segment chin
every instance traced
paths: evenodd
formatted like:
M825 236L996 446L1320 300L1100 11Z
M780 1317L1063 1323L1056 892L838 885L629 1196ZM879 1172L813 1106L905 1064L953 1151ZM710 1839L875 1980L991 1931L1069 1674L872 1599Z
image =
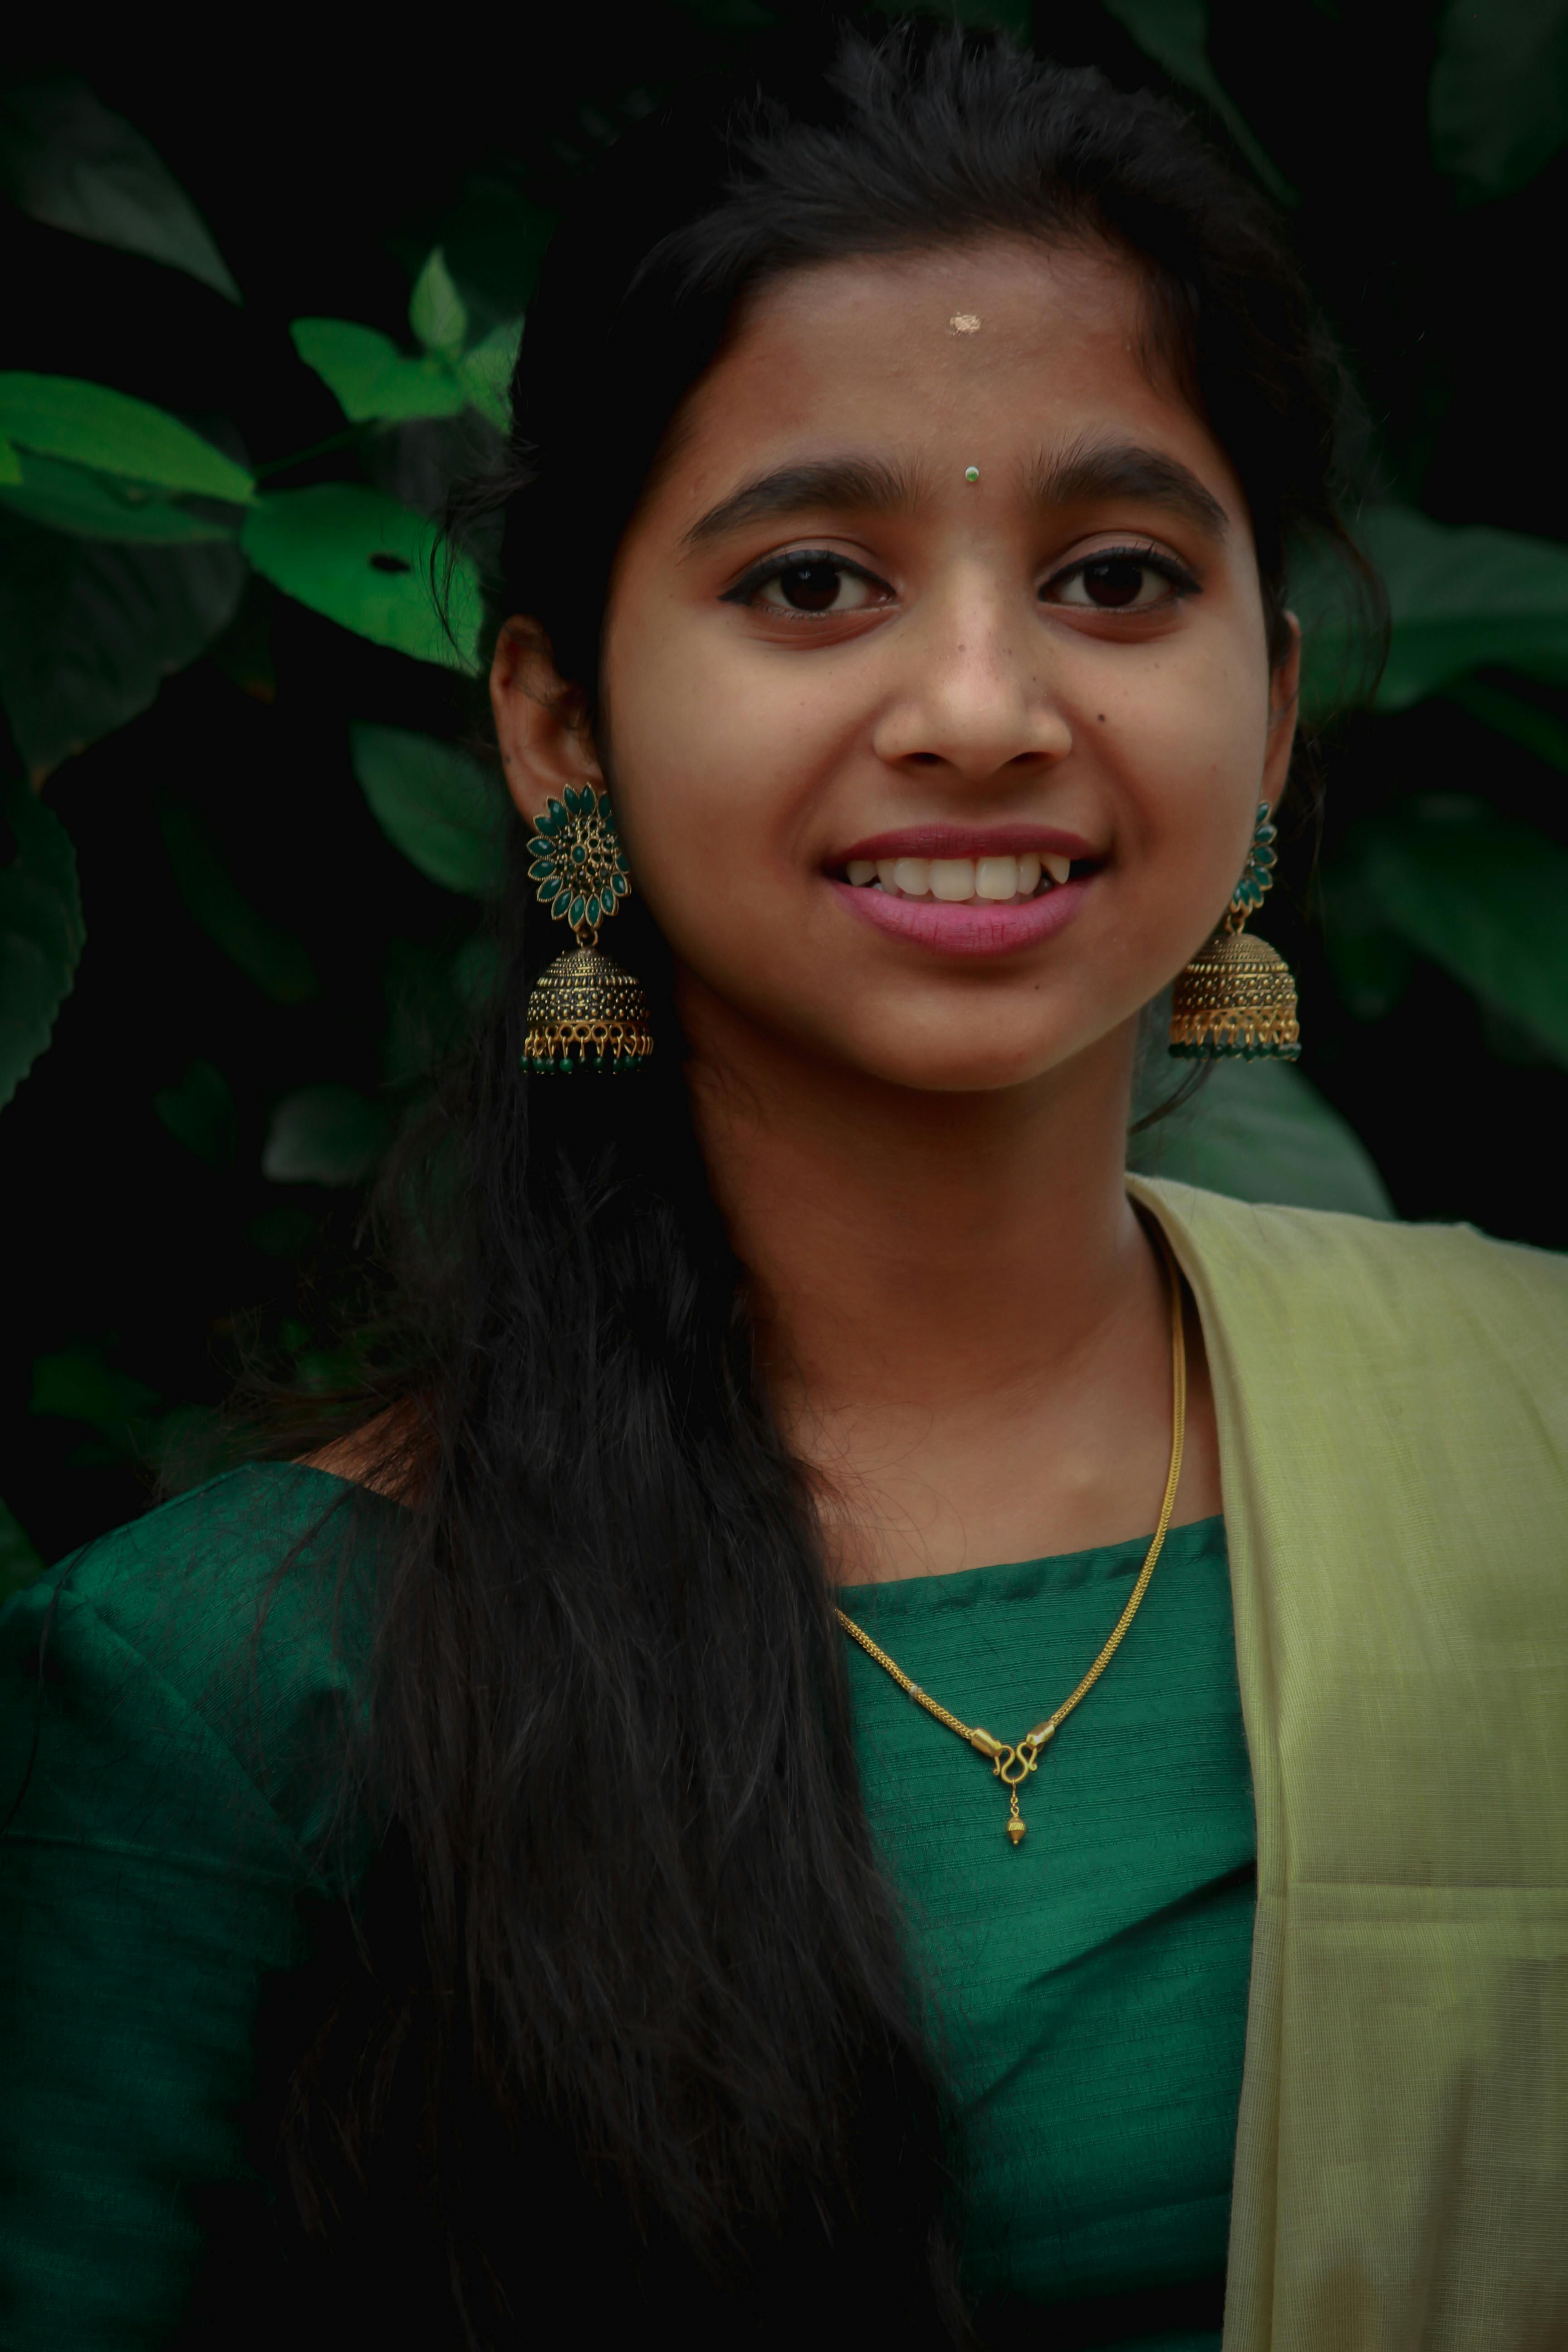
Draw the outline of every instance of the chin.
M1037 1035L1024 1040L980 1039L970 1030L948 1039L903 1037L859 1038L844 1058L885 1083L915 1091L940 1094L999 1093L1037 1083L1071 1056L1071 1049L1042 1042Z

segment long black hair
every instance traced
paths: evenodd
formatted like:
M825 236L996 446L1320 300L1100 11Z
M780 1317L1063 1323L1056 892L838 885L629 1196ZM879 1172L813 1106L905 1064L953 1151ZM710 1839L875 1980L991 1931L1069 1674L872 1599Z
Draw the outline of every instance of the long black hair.
M649 989L659 1044L649 1071L628 1081L522 1075L529 985L560 937L532 915L516 827L495 1000L428 1139L395 1161L382 1198L407 1343L380 1467L408 1505L386 1576L361 1782L390 1829L338 2006L296 2071L288 2132L292 2196L315 2242L352 2248L401 2294L421 2264L455 2343L511 2341L530 2321L540 2273L569 2260L595 2339L668 2292L667 2321L703 2335L735 2323L766 2340L875 2326L919 2344L961 2332L950 2245L954 2186L943 2166L940 2063L859 1792L826 1559L806 1481L778 1436L753 1368L745 1280L710 1195L685 1094L668 950L636 899L616 922L614 952ZM788 61L763 90L696 94L626 136L552 248L521 349L508 464L459 507L458 524L500 546L494 611L534 615L592 710L611 559L685 394L716 356L744 295L794 267L997 234L1106 247L1138 275L1150 364L1176 382L1226 449L1249 502L1273 652L1283 649L1287 551L1308 531L1337 537L1331 470L1339 373L1269 211L1168 104L1031 58L998 37L912 24Z

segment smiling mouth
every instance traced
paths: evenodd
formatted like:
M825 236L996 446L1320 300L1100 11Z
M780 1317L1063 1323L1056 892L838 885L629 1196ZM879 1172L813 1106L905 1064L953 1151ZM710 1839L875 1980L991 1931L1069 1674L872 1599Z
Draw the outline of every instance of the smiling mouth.
M852 860L830 871L832 877L847 885L902 899L1014 908L1044 897L1070 880L1080 879L1098 870L1100 860L1071 859L1060 854L1031 853L948 858L906 857Z

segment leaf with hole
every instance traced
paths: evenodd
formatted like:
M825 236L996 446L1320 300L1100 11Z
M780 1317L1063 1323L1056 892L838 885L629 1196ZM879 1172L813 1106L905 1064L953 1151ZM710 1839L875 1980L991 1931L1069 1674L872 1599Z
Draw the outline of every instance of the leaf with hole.
M104 385L75 378L12 372L0 373L0 432L19 447L160 488L245 505L255 497L255 482L249 472L183 423L151 404Z
M29 452L17 465L16 483L0 485L0 499L10 510L45 527L87 538L131 543L189 544L234 540L234 529L190 511L135 483Z
M430 576L435 534L426 519L374 489L353 485L327 484L264 497L247 517L240 543L256 568L284 592L347 629L411 656L449 667L470 668L483 609L476 572L467 558L454 560L447 594L452 635L444 628Z
M1376 1166L1351 1128L1300 1073L1286 1062L1262 1061L1216 1064L1189 1103L1130 1140L1129 1165L1138 1173L1181 1181L1246 1201L1389 1218L1394 1213ZM1152 1075L1144 1086L1158 1094Z
M76 77L60 76L15 85L0 98L0 174L19 207L43 224L178 268L237 303L241 295L204 220L146 138Z
M391 1120L385 1109L348 1087L323 1083L298 1090L279 1102L271 1120L262 1160L263 1174L270 1181L281 1183L309 1182L331 1187L348 1187L361 1182L373 1170L390 1137Z
M1342 894L1352 892L1352 922L1364 927L1371 908L1386 929L1531 1034L1559 1062L1568 1065L1568 850L1531 827L1499 814L1468 795L1426 794L1356 826L1342 858L1324 877L1326 922L1331 952Z
M70 839L56 816L18 780L6 783L0 797L0 835L9 854L0 865L0 1107L9 1101L31 1066L47 1047L59 1010L72 985L83 942L84 924L76 859Z
M498 887L504 872L503 843L509 807L497 779L470 755L434 739L395 728L357 722L350 728L353 770L375 817L390 840L420 871L447 888L479 897Z
M389 421L443 416L458 413L473 397L467 385L445 358L426 354L417 358L403 355L390 339L369 327L338 320L308 318L294 321L289 331L301 359L325 382L351 422Z

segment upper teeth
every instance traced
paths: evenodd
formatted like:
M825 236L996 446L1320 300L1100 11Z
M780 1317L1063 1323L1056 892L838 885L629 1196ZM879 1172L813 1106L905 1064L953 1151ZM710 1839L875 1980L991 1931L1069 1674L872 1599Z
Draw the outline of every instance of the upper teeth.
M913 857L850 861L846 867L848 882L860 887L878 881L883 889L906 898L933 898L941 901L958 902L977 898L999 903L1034 895L1045 872L1050 887L1068 881L1070 858L1054 853L1026 853L968 858L930 859Z

